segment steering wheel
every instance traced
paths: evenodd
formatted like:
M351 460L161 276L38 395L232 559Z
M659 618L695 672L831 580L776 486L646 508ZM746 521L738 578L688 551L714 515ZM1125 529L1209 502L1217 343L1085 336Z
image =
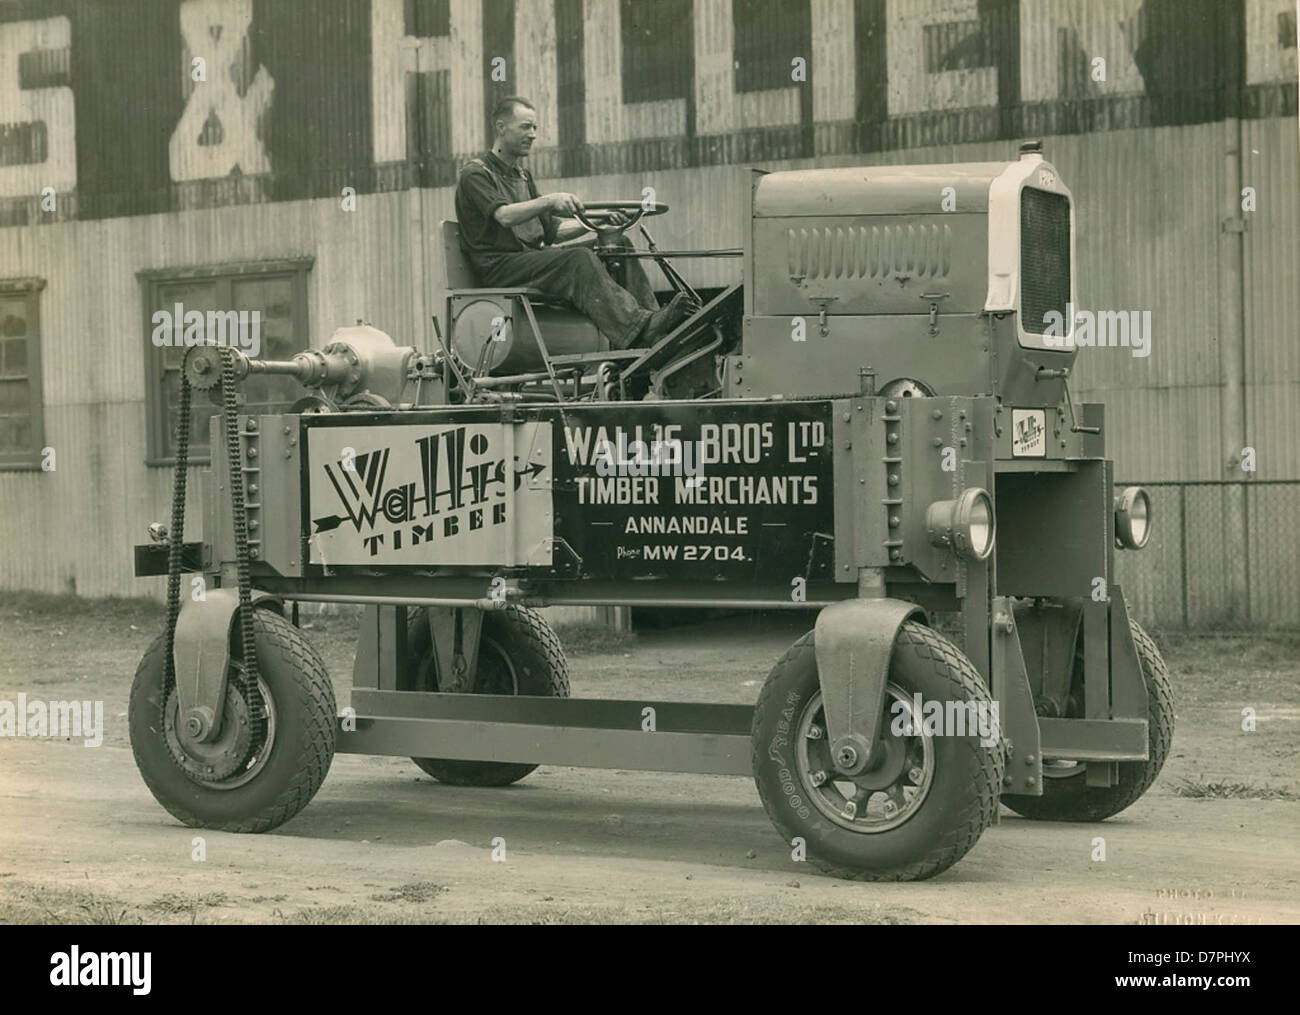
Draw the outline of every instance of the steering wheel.
M630 221L623 226L622 230L629 229L643 217L663 214L669 210L669 206L663 203L656 202L649 210L643 200L616 200L585 203L583 209L575 211L574 216L581 224L591 231L600 233L603 228L608 229L608 221L613 211L633 212Z

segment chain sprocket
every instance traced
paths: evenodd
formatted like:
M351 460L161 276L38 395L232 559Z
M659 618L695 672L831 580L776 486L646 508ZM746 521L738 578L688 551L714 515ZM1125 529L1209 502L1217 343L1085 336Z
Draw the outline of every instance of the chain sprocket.
M221 350L214 346L195 346L186 351L182 365L182 375L193 389L207 391L217 386L222 380Z
M174 686L168 696L165 708L164 734L170 753L179 768L194 781L209 783L220 782L235 774L248 762L254 752L253 733L249 719L249 709L241 690L239 679L232 673L227 685L220 737L208 743L197 743L182 734L178 727L180 706L177 692Z

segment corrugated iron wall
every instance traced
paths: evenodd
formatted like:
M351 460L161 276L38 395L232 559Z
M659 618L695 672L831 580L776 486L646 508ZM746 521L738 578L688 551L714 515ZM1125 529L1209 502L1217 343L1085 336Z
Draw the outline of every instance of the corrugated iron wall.
M1249 215L1245 241L1245 270L1246 378L1251 395L1246 401L1247 433L1252 443L1259 441L1268 448L1259 455L1259 478L1300 478L1300 146L1295 119L1243 120L1243 185L1254 188L1259 208Z
M488 110L507 92L531 95L548 135L532 158L539 176L573 176L912 149L1038 135L1059 135L1295 114L1295 16L1291 0L327 0L305 5L273 0L10 0L0 8L0 45L14 49L26 113L0 147L0 167L29 164L65 197L57 216L106 217L239 202L324 197L350 185L359 192L450 184L460 161L489 143ZM49 219L20 204L3 212L13 224ZM19 196L0 181L0 205Z

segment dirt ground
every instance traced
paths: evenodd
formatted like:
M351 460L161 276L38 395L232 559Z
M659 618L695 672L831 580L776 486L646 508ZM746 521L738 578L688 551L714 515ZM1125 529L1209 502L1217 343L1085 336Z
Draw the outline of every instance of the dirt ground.
M0 596L0 699L103 699L106 731L101 748L56 739L0 738L0 921L130 923L584 922L1031 923L1294 923L1300 914L1300 642L1295 636L1160 639L1174 678L1179 714L1172 755L1154 789L1120 816L1096 825L1029 822L1004 809L1001 819L953 869L927 882L898 885L855 884L828 878L792 858L762 810L752 780L739 778L544 767L505 790L454 788L433 782L406 759L338 755L319 795L300 815L271 834L246 836L184 828L155 802L137 774L127 738L125 707L134 665L162 624L158 608L136 601L92 603ZM623 639L583 639L569 658L574 694L585 696L752 702L774 660L804 629L812 615L731 618ZM350 617L304 617L345 705L350 687ZM1254 709L1256 731L1242 731L1242 709ZM1093 860L1098 836L1105 838L1105 861ZM493 860L494 840L504 840L505 860Z

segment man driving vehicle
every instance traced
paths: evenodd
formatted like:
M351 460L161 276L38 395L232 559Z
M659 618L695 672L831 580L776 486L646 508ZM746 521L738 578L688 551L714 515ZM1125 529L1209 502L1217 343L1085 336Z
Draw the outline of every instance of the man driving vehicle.
M587 233L587 228L571 216L584 208L575 194L560 192L539 195L530 173L517 162L530 153L537 134L537 112L526 99L513 95L498 102L492 116L496 138L491 150L471 160L460 172L454 201L461 246L481 285L492 287L528 286L564 300L589 317L613 348L622 349L635 345L650 346L675 328L698 307L688 295L678 292L667 306L660 308L639 259L627 259L627 289L613 280L589 246L554 247L558 243ZM610 213L609 224L620 228L630 220L617 211Z

